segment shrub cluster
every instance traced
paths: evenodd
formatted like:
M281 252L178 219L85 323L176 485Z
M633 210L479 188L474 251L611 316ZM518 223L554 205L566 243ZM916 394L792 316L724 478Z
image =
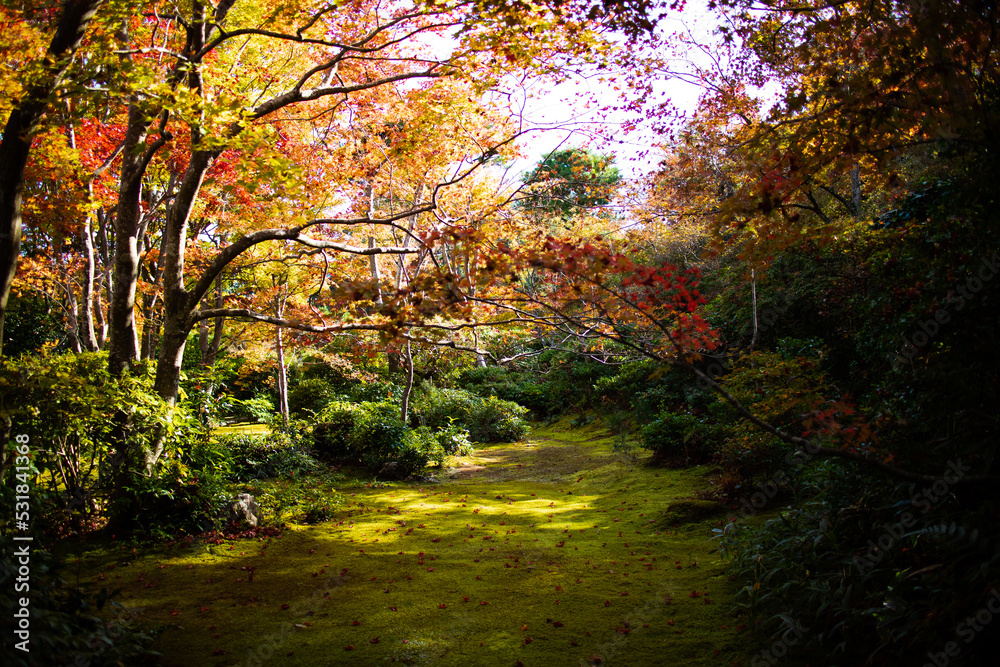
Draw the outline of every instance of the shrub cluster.
M472 451L468 433L465 429L450 423L443 427L433 428L425 426L412 429L402 422L398 406L392 403L361 403L333 402L320 412L313 430L314 447L317 455L327 460L357 462L376 472L391 460L401 468L403 474L414 474L432 462L441 465L445 456L468 454Z
M413 408L414 414L419 423L432 428L443 429L455 424L466 428L471 439L478 442L515 442L524 438L531 429L527 421L528 409L514 402L493 396L483 397L469 391L460 389L441 389L426 385L415 397Z

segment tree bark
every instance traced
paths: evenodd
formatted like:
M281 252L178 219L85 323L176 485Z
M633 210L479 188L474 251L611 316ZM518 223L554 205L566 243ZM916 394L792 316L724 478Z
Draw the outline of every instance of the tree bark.
M80 236L83 248L84 264L80 303L80 345L84 350L95 351L99 349L94 325L93 309L95 274L95 257L91 219L91 215L88 211L84 216ZM67 99L67 132L70 149L77 150L75 131L72 120L72 106ZM92 199L93 193L93 177L87 184L88 199Z
M88 26L103 0L65 0L60 21L48 48L46 57L50 64L46 75L34 85L29 87L25 95L10 113L0 143L0 355L3 347L3 328L9 296L15 275L21 240L21 210L25 170L35 133L49 104L49 99L65 76L73 56L79 45Z
M204 177L216 154L205 151L194 151L177 193L175 201L168 214L163 243L163 291L164 297L163 320L163 335L156 373L155 387L160 396L170 402L176 401L185 344L193 324L190 316L193 309L191 294L184 285L185 255L188 225L191 212L201 187Z
M860 218L862 201L862 187L860 175L860 167L856 164L850 173L851 183L851 195L852 213L856 221Z
M136 288L139 272L139 249L141 242L140 202L142 189L142 177L145 171L149 149L142 153L151 121L138 106L137 100L133 99L128 112L128 123L124 144L118 201L114 225L115 234L113 283L109 313L110 342L109 349L109 370L114 375L120 375L139 359L139 343L135 327L135 302Z
M414 379L414 366L410 340L406 341L404 357L406 364L407 375L401 399L401 420L405 425L408 420L408 411L410 398L412 391Z
M288 390L287 381L287 371L284 351L283 332L283 328L279 326L276 330L277 381L279 398L278 402L279 412L282 418L282 422L285 427L288 427L289 415Z

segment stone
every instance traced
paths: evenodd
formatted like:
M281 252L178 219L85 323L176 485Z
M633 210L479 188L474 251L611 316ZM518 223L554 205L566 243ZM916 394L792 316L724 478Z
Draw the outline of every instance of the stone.
M258 516L260 508L252 495L245 493L239 493L230 509L229 521L241 528L247 525L252 528L256 528L258 524Z
M389 461L383 465L378 474L379 477L390 480L401 480L408 476L408 472L403 465L396 461Z

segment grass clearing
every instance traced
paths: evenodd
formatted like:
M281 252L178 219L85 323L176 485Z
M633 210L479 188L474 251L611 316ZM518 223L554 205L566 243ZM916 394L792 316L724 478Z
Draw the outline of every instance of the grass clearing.
M733 588L708 537L727 513L664 527L662 517L669 504L688 500L705 485L706 468L667 470L632 464L611 452L612 438L597 424L574 430L562 422L536 430L527 444L485 446L439 473L437 483L396 483L382 488L338 487L349 499L334 520L315 526L292 525L279 537L173 547L114 561L88 553L79 566L96 585L123 589L117 601L138 613L139 623L164 628L154 645L165 666L260 664L301 665L576 665L728 664L741 658L742 630L729 612Z

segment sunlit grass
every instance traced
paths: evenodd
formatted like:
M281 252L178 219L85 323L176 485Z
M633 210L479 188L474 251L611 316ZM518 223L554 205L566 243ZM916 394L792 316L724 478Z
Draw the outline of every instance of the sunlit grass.
M164 654L163 665L232 665L267 656L265 663L279 665L515 665L584 665L599 656L608 664L649 665L729 664L740 657L741 636L730 613L732 588L708 537L721 516L664 530L659 521L666 506L704 486L705 468L674 471L625 464L611 452L611 439L596 426L570 431L564 423L535 431L529 444L492 445L451 464L486 466L483 470L451 479L455 467L437 472L438 483L397 483L382 489L356 484L337 488L348 500L334 520L315 526L291 525L280 538L193 545L137 557L112 569L95 559L92 574L123 588L121 603L138 610L143 624L167 626L153 648Z
M215 435L225 435L246 434L251 435L266 434L270 432L269 427L265 424L245 422L246 423L239 423L218 427L212 430Z

